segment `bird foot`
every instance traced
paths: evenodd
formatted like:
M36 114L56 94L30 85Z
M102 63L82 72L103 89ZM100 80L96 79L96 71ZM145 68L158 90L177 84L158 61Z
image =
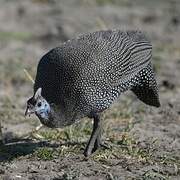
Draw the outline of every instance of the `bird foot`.
M94 148L93 148L92 152L94 152L99 149L103 149L103 150L107 149L111 149L109 148L111 147L106 144L101 142L99 144L95 144Z
M108 144L104 143L101 143L100 146L100 148L107 149L111 149L111 148Z
M111 147L106 144L105 144L101 142L102 143L95 143L94 147L93 148L89 147L86 147L85 151L84 152L84 156L87 157L88 157L92 154L99 149L110 149Z

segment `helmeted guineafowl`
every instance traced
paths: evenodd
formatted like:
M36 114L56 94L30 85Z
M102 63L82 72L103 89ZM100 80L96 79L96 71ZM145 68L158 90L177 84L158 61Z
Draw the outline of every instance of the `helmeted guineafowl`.
M154 75L151 62L152 50L152 46L151 44L144 34L138 31L131 31L123 32L119 30L111 30L107 31L101 31L82 35L74 39L67 41L58 47L53 49L43 56L38 65L34 88L34 96L27 101L27 107L26 114L36 113L42 123L49 127L62 127L68 125L70 125L84 117L94 118L94 123L92 135L85 150L85 156L89 155L97 149L101 145L100 138L100 121L101 113L106 109L126 90L132 90L140 100L149 105L159 107L160 105L158 95L157 84Z

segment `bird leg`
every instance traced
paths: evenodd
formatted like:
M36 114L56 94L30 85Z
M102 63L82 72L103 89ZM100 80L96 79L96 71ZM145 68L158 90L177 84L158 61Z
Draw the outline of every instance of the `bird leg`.
M107 145L103 143L101 137L102 133L102 129L100 124L100 128L99 133L96 139L93 150L92 149L92 153L96 151L97 149L101 148L106 149L110 149L110 146Z
M92 154L94 152L102 146L101 137L101 124L100 127L99 132L95 141L93 149L92 150Z
M96 150L98 149L98 146L99 148L101 143L100 141L101 133L100 135L101 131L100 117L101 116L96 114L94 117L93 130L89 141L84 152L84 155L87 157Z

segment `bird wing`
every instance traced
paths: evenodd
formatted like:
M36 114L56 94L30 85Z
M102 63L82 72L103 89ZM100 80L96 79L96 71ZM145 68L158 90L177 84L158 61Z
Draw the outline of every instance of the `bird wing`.
M109 47L111 50L112 59L109 65L107 79L111 85L116 86L120 84L128 81L133 77L140 71L149 64L152 54L152 46L145 36L140 32L134 31L130 31L125 33L120 32L115 34L110 40Z

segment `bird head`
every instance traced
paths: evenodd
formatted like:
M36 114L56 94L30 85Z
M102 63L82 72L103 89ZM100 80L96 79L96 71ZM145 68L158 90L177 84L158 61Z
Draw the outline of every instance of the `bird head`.
M37 116L41 119L48 119L49 117L50 110L50 106L48 102L46 100L41 94L42 90L42 88L37 88L39 89L35 92L34 96L29 99L28 98L27 105L25 113L25 116L29 115L30 116L32 114L36 114L36 116Z

